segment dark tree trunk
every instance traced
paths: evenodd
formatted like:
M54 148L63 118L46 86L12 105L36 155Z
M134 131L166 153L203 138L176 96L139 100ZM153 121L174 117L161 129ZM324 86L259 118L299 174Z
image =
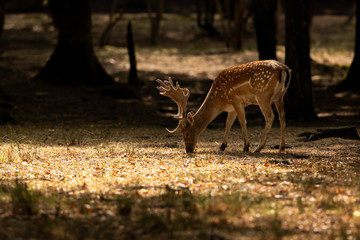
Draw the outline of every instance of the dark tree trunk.
M253 0L252 4L252 9L254 13L254 25L256 30L256 34L259 57L260 60L272 59L276 59L276 18L277 4L277 0Z
M129 84L135 85L139 84L137 73L137 68L135 51L134 42L133 43L132 25L130 21L129 20L127 27L127 44L129 59L130 64L129 79Z
M121 7L119 13L117 13L119 6L119 0L113 0L109 15L109 21L106 27L100 37L99 45L102 47L109 43L110 41L111 36L111 32L114 26L122 19L124 12L125 6ZM116 14L116 18L115 16Z
M309 29L309 5L311 0L285 0L286 34L286 65L290 67L293 71L291 82L286 95L285 106L286 114L288 118L306 121L316 118L316 116L313 105L312 96L311 68L310 65L310 52Z
M235 1L227 0L222 1L220 0L215 0L217 9L221 16L222 22L222 27L224 31L223 33L226 43L227 48L233 48L237 50L242 50L242 40L245 17L246 17L246 0L233 0Z
M246 9L246 1L244 0L237 0L235 1L234 24L235 24L234 29L235 34L234 35L234 48L238 50L241 50L243 46L243 42L242 38L243 38L244 25L244 21Z
M360 88L360 0L356 0L356 27L355 40L355 44L354 57L351 65L346 77L345 78L337 87L336 91L342 91L350 89L359 88Z
M157 12L153 13L152 8L152 2L151 0L147 0L147 7L148 15L150 22L150 44L153 45L157 45L158 43L158 39L160 27L160 23L162 19L162 13L163 15L165 1L163 0L156 0L156 11Z
M0 0L0 39L1 39L4 27L5 21L5 0Z
M112 83L113 79L108 75L98 61L94 53L91 28L92 27L90 5L89 0L49 0L49 5L53 18L54 24L58 30L58 40L56 48L45 66L36 77L44 81L62 84L103 84Z
M14 107L10 104L9 103L9 96L7 96L0 88L0 125L15 123L17 123L16 122L11 115L9 111L9 110L13 108Z
M216 30L214 26L214 18L216 11L216 5L215 0L196 0L195 2L197 17L197 26L202 29L209 33L209 35L217 37L219 34Z

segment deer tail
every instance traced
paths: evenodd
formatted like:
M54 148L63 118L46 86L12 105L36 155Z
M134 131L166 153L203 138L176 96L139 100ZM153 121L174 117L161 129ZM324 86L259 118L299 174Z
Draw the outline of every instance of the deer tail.
M287 90L288 87L290 83L292 71L291 69L285 69L281 70L279 81L282 85L282 91Z

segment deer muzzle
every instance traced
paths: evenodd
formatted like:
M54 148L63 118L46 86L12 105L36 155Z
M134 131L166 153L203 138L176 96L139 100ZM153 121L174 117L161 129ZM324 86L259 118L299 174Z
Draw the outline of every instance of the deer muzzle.
M193 153L195 149L195 145L197 145L193 142L186 142L185 145L186 153Z

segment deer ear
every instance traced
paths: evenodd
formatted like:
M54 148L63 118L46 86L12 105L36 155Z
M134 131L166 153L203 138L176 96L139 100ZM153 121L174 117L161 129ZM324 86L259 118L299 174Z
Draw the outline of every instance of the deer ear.
M187 121L188 121L190 125L192 125L194 121L193 117L193 113L191 112L190 111L187 115Z

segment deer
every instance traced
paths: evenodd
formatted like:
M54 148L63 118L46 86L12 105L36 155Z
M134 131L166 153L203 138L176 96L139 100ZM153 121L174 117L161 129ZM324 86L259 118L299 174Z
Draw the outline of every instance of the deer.
M225 126L225 131L220 149L223 151L227 148L229 132L237 116L241 127L244 143L243 152L249 152L250 144L246 124L245 107L249 105L258 105L265 119L265 126L260 138L260 140L254 152L258 153L262 150L266 143L267 137L275 118L272 108L272 104L274 104L279 116L281 137L280 138L279 152L285 151L285 129L286 125L285 121L284 100L285 95L290 83L292 70L285 65L275 60L264 60L262 61L255 61L225 69L220 72L214 80L208 92L204 101L196 112L187 112L187 104L190 94L189 88L181 88L177 81L174 87L171 77L163 81L159 79L155 81L161 85L157 87L161 95L171 98L177 105L178 109L178 113L172 117L179 121L177 127L173 130L166 129L169 134L173 134L182 133L185 143L185 149L188 154L193 153L200 135L207 127L220 113L224 112L228 113Z

